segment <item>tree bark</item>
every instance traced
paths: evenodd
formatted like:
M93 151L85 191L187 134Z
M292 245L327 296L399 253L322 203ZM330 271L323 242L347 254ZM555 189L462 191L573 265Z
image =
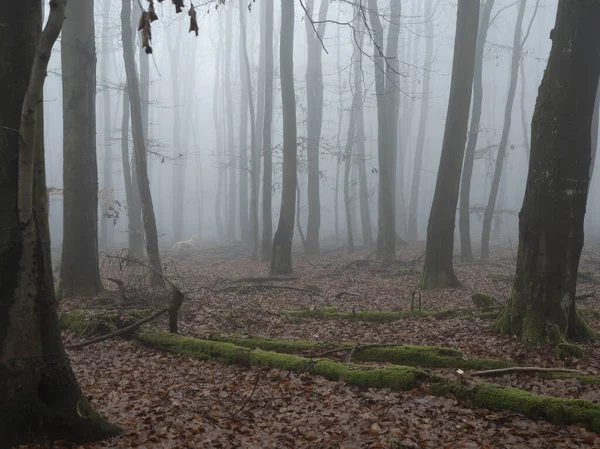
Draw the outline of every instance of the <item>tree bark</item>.
M100 240L99 244L100 248L105 249L114 242L114 227L112 217L110 217L109 208L113 200L112 161L111 118L111 103L108 84L109 74L109 55L113 55L110 50L109 19L111 0L103 0L102 37L102 47L101 70L102 84L103 130L104 150L103 175L102 216L100 222Z
M0 266L2 274L0 278L0 398L0 440L3 447L65 439L83 443L116 434L121 430L109 424L91 408L76 381L60 338L50 256L50 242L44 158L42 92L51 50L60 32L65 14L66 1L51 1L50 15L44 32L40 35L42 18L40 2L13 2L6 4L0 23L0 54L5 55L0 70L0 99L0 166L4 169L0 181Z
M313 28L312 16L314 0L306 0L306 9L311 17L306 17L305 24L307 40L307 67L306 78L307 106L307 155L308 177L308 216L306 242L305 251L309 254L316 254L320 253L319 234L321 221L320 204L320 186L319 151L322 128L323 108L323 82L321 54L322 50L321 39L324 38L329 1L321 0L318 16L318 22L316 32Z
M227 130L226 139L226 147L228 159L227 164L229 168L228 208L226 224L226 236L231 241L235 240L235 232L236 228L235 224L236 212L236 190L237 180L236 171L240 164L236 162L233 123L233 107L231 91L232 77L231 65L232 47L232 8L226 8L225 41L225 63L224 76L225 82L223 86L225 93L225 101Z
M241 241L251 244L249 222L248 185L248 172L250 168L248 164L248 115L249 105L252 95L251 83L248 87L247 79L250 75L249 70L246 66L244 58L247 58L246 37L246 5L244 0L240 0L238 9L239 13L239 40L238 44L239 56L239 74L241 93L239 130L239 217Z
M458 0L457 22L450 94L439 168L428 225L424 270L420 286L425 289L460 285L453 268L454 231L461 170L464 153L473 80L475 55L479 17L479 3L471 0Z
M474 165L475 154L480 128L480 124L482 112L483 92L483 57L490 21L491 14L494 4L494 0L486 0L480 19L478 35L475 56L475 67L473 85L473 99L471 119L460 187L459 227L461 243L461 256L462 260L472 260L473 256L470 232L470 190Z
M64 163L63 180L64 197L63 212L63 245L60 278L61 295L65 297L76 296L93 296L102 290L99 268L98 253L98 176L96 154L96 111L95 107L96 87L96 63L93 0L82 0L68 4L61 39L61 55L63 98L63 159Z
M432 0L427 0L424 6L425 15L430 14L424 25L424 33L426 41L425 46L425 55L424 72L422 88L422 96L417 137L409 203L409 208L407 232L407 240L413 242L418 240L418 214L419 194L422 165L429 107L429 100L433 51L434 28L432 10Z
M489 248L491 231L497 199L504 163L507 153L508 140L512 119L512 111L515 97L522 51L522 47L525 43L521 41L522 31L522 26L525 10L526 0L521 0L519 6L513 41L513 47L509 88L504 114L504 123L497 154L494 173L488 201L483 218L481 244L481 258L485 260L489 259Z
M225 235L221 209L223 198L223 185L226 180L225 166L223 166L224 144L224 125L219 106L221 99L220 94L222 93L221 78L221 65L223 61L222 55L223 27L221 18L219 18L219 36L216 53L215 64L215 83L213 93L213 117L215 129L217 158L217 182L214 205L215 207L215 217L218 237L221 242L225 239Z
M265 8L264 41L262 45L265 55L265 79L264 83L265 87L264 95L265 101L263 126L262 130L263 150L263 188L262 211L262 238L261 255L263 261L270 261L272 250L272 148L272 142L273 88L273 17L274 13L273 1L261 2L261 8Z
M594 101L600 74L600 40L597 33L597 25L600 21L600 1L584 2L572 0L559 0L555 26L551 33L552 47L539 91L531 128L531 156L524 200L519 216L519 243L515 281L506 307L494 325L501 332L519 335L526 344L559 343L564 338L589 337L593 332L576 312L575 294L579 261L584 241L584 219L589 183L589 170L591 158L591 132Z
M294 87L293 66L294 0L281 0L280 69L283 118L283 168L282 195L278 227L274 237L271 264L271 274L290 274L292 270L292 261L291 254L294 230L295 204L297 174L296 167L297 151L296 104Z
M142 216L145 234L146 251L151 265L158 273L162 273L162 267L158 245L158 238L154 211L148 176L146 147L143 134L140 93L135 65L132 36L128 33L123 33L123 54L130 100L130 105L135 161L137 169L137 184L140 194L142 210ZM129 30L131 26L131 0L122 0L121 23L123 30ZM156 285L162 284L162 277L153 272L151 276L152 283Z

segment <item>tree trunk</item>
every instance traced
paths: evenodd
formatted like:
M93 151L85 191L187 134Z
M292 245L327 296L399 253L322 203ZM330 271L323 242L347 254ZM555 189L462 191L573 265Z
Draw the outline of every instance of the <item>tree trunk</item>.
M377 0L369 0L369 18L371 23L374 45L375 78L377 102L379 185L377 250L378 258L387 261L395 260L395 245L396 241L394 196L395 188L395 165L396 161L399 87L398 36L399 38L400 2L394 0L390 1L391 10L390 27L388 32L385 59L383 52L384 30L379 16Z
M264 41L262 45L265 55L265 88L264 95L265 101L263 127L262 131L263 149L263 159L264 163L263 170L262 230L262 238L261 255L263 261L270 261L272 250L272 148L271 140L272 136L273 94L273 8L273 1L261 2L261 8L265 8Z
M426 21L424 25L424 32L426 40L424 71L422 89L422 96L416 145L410 196L409 203L409 210L407 232L407 240L413 242L418 240L418 214L419 194L421 174L427 123L429 108L429 102L433 48L434 29L432 9L432 0L428 0L424 7L425 12L424 17L429 13L430 17Z
M271 275L292 273L292 260L291 256L294 228L295 203L297 174L296 169L297 149L296 104L294 87L293 60L294 5L294 0L281 0L280 69L283 117L283 164L282 195L278 227L274 237L271 264Z
M105 249L109 247L114 241L114 229L113 220L110 216L110 206L113 200L112 159L111 120L111 105L108 80L110 75L109 60L109 55L113 55L110 48L111 45L109 33L109 19L111 0L103 0L103 7L102 32L102 55L101 62L102 92L104 150L103 175L102 214L100 221L100 240L99 244L100 248Z
M338 49L337 54L337 60L338 102L338 124L336 138L337 143L335 156L336 160L335 185L334 190L334 228L336 247L340 243L339 220L339 184L340 176L341 154L341 139L343 116L343 105L344 105L342 88L341 51L342 46L340 37L341 35L338 29L337 42ZM340 20L340 8L338 8L338 23Z
M319 235L321 219L320 210L320 188L319 151L322 127L323 109L323 81L321 56L322 46L321 41L324 37L329 1L321 0L316 32L313 28L312 16L314 0L307 0L306 8L310 17L306 18L305 23L307 42L307 67L306 78L307 104L307 156L308 178L308 219L305 251L309 254L316 254L320 253Z
M591 154L590 175L590 180L592 179L594 171L598 145L600 118L600 83L596 94L592 122L591 142L592 148Z
M222 93L221 84L221 77L222 51L223 31L222 20L220 16L218 24L219 32L215 61L215 82L213 92L213 117L215 129L217 158L217 183L214 203L215 209L215 216L218 238L222 242L225 238L221 207L223 198L222 188L225 181L225 170L223 162L224 147L223 142L224 138L223 129L223 119L220 114L219 105L221 98L219 93Z
M559 343L563 338L589 337L593 332L577 314L575 296L579 261L584 241L584 219L589 183L589 169L591 158L591 133L594 104L600 73L600 42L596 28L600 20L600 2L582 2L570 0L559 0L555 26L551 33L552 47L539 91L532 123L532 140L530 162L525 195L519 218L519 244L515 282L506 307L494 326L498 331L519 335L526 344Z
M81 443L96 440L119 433L120 429L109 424L90 407L76 380L61 342L50 258L50 243L44 157L42 91L52 47L60 32L65 14L66 1L51 2L49 19L40 40L41 8L39 2L12 2L5 5L4 14L0 20L0 52L4 57L0 70L0 99L0 124L0 166L4 168L0 183L0 266L2 274L0 278L0 398L0 440L3 447L67 439Z
M134 58L133 41L129 33L123 33L123 54L130 100L130 105L135 161L137 169L137 184L140 194L145 235L146 251L152 268L156 271L151 274L152 283L158 285L163 283L162 278L159 273L163 273L158 246L158 240L156 223L152 200L147 169L147 157L142 124L141 104L139 87ZM131 0L122 0L121 23L123 30L129 30L131 26Z
M530 120L526 112L525 106L526 90L526 86L525 59L522 54L522 58L520 66L521 94L520 99L520 105L521 123L523 138L523 144L525 151L527 161L529 161L530 151L530 144L528 132L528 124Z
M63 297L78 296L93 296L102 290L99 268L98 253L98 178L96 154L96 112L95 108L96 86L96 65L93 0L83 0L67 4L67 15L62 32L61 49L63 100L63 133L64 137L63 150L64 163L63 182L64 195L63 214L63 246L60 278L61 293Z
M370 248L373 244L373 238L369 206L369 201L368 182L366 168L365 141L365 132L363 106L363 82L362 49L364 41L364 31L359 20L355 28L358 34L354 43L354 50L357 54L354 70L355 82L355 94L360 100L356 106L355 114L356 120L356 160L358 171L359 199L362 234L362 245Z
M521 0L519 6L517 21L515 27L509 87L504 115L504 123L497 154L494 173L487 206L485 210L482 227L481 248L481 258L485 260L489 259L489 247L492 224L504 163L507 151L508 141L511 126L513 105L516 92L519 71L518 69L521 58L523 42L521 42L522 30L522 26L525 10L526 0Z
M236 171L239 166L236 162L233 123L233 107L231 91L232 79L231 65L232 47L232 8L226 8L226 21L225 30L226 34L225 43L225 65L224 76L225 82L223 86L225 93L225 102L227 125L226 146L228 159L227 164L229 171L228 207L226 229L226 236L231 241L235 240L236 196L236 190L237 180Z
M482 112L483 92L483 57L490 21L491 14L494 4L494 0L486 0L481 16L476 47L475 58L475 67L473 85L473 99L470 128L468 135L468 141L464 158L464 163L460 189L460 198L459 225L461 244L461 256L462 260L472 260L473 256L470 232L470 190L474 165L475 154L480 128L480 124Z
M441 155L434 196L428 223L424 271L421 281L421 287L427 289L439 287L460 285L453 268L454 231L461 170L463 160L472 90L479 14L479 3L471 0L458 0L457 22L450 94Z
M248 196L248 153L247 149L248 143L248 109L252 90L246 81L250 74L244 62L247 57L246 40L246 5L244 0L240 0L238 9L240 30L239 35L239 67L241 95L240 110L239 135L239 216L241 240L249 244L251 243L250 238Z
M356 118L355 113L357 100L355 91L349 124L347 139L344 155L345 162L344 169L344 200L347 231L347 246L348 252L353 252L355 248L354 246L353 229L353 223L351 209L350 186L350 174L352 158L352 151L354 139Z

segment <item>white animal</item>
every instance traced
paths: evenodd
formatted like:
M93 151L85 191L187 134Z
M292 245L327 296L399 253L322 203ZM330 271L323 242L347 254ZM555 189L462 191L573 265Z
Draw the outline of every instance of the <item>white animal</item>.
M182 256L190 253L195 247L198 239L194 236L189 239L190 240L184 241L176 242L172 249L174 255L178 256Z

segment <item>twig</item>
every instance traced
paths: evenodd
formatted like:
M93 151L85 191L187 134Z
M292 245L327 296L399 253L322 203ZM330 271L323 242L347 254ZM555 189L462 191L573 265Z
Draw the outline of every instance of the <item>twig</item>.
M363 296L359 293L346 291L341 291L335 295L335 298L340 298L344 296L361 297Z
M246 400L244 402L231 416L231 418L233 418L241 411L242 411L252 398L257 388L260 378L260 371L259 371L256 377L255 382L253 386L253 388L250 394Z
M294 276L270 276L268 277L249 277L228 281L224 282L229 284L248 283L256 283L276 281L282 281L280 282L288 281L292 281L298 278Z
M240 285L230 286L215 290L217 293L226 291L231 290L246 288L250 288L259 289L263 288L270 289L281 289L297 291L308 293L312 295L323 297L319 294L312 290L307 289L288 286L284 286L264 284L255 284L251 285Z
M531 367L510 367L512 368L494 369L492 370L478 371L471 374L473 376L478 376L482 377L487 376L497 376L517 372L563 372L577 374L585 374L584 372L577 370L562 368L553 368Z

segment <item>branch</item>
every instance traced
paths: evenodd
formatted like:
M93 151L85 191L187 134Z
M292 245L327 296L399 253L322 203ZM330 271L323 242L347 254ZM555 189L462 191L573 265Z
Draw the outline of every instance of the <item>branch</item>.
M473 376L477 376L481 377L488 376L498 376L518 372L530 372L535 373L540 372L544 373L557 372L561 372L577 374L585 374L584 372L577 370L562 368L552 368L530 367L510 367L512 368L494 369L492 370L478 371L471 374Z

